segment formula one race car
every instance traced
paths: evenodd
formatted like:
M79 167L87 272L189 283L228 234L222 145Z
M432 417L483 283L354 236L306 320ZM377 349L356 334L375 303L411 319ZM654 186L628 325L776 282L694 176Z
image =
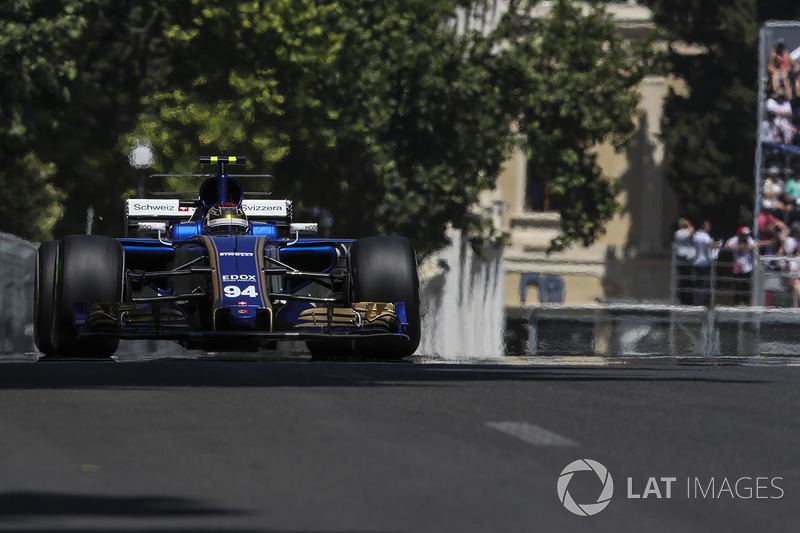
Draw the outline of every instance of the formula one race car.
M292 201L265 199L267 192L245 194L241 182L251 178L273 178L265 175L227 174L226 166L245 164L242 156L203 156L200 164L219 166L216 174L152 175L147 178L149 198L127 200L124 239L92 235L73 235L43 243L37 252L34 311L35 343L42 353L52 356L111 356L122 339L175 340L187 348L221 352L271 348L280 340L305 340L313 357L324 358L363 356L379 359L394 359L413 354L420 341L419 285L415 252L407 238L382 236L354 240L303 238L299 235L317 232L317 224L292 222ZM204 178L198 193L152 192L150 183Z

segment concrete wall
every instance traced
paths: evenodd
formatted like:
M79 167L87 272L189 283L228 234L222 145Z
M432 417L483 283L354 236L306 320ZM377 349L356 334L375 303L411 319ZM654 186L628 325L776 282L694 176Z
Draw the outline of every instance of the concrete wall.
M517 353L542 356L597 355L614 357L637 356L708 357L800 356L800 309L770 309L762 307L719 307L712 309L694 307L643 305L592 306L544 305L515 313L521 320L516 320Z

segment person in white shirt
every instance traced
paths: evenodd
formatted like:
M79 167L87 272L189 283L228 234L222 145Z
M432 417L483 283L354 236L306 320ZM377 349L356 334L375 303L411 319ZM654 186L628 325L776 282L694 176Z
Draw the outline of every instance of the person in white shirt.
M800 244L800 220L792 224L790 234L783 242L778 251L778 255L783 256L790 256L794 255Z
M795 256L784 265L785 274L787 277L787 285L791 288L793 307L797 308L800 301L800 257L797 257L796 254L791 254Z
M786 206L781 199L784 189L784 183L779 176L779 168L772 166L766 172L766 176L762 188L762 209L767 210L777 217L784 218L784 212L792 206Z
M757 244L751 236L751 231L749 227L745 226L741 226L738 230L736 235L727 240L724 247L732 250L733 254L733 275L736 284L734 300L736 305L747 305L749 298L751 273L753 269L753 250L757 249Z
M791 236L785 239L778 253L781 256L789 256L788 260L782 262L780 268L783 272L788 286L792 289L793 303L793 307L797 307L800 300L800 257L797 256L800 251L800 222L796 222L792 225Z
M678 299L680 304L685 305L691 305L693 302L693 292L692 265L695 253L695 249L692 240L694 229L690 222L684 218L679 218L678 223L679 229L674 233L673 242L673 248L677 272L677 277Z
M785 143L792 144L793 138L797 131L795 127L792 123L792 107L790 102L787 98L784 89L778 89L773 95L773 97L768 99L766 103L766 110L775 114L775 124L780 128Z
M695 249L695 255L693 263L695 278L695 284L694 305L708 306L710 302L711 286L711 268L713 259L712 254L713 249L718 246L710 234L711 224L708 220L702 222L700 229L696 230L692 237L692 242Z

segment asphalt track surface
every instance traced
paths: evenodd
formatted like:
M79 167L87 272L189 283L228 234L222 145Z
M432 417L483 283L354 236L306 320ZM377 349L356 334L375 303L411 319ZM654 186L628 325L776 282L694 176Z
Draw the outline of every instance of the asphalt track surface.
M800 368L791 360L702 361L674 360L605 361L598 359L508 359L502 363L449 363L426 361L395 363L316 363L301 358L229 361L224 359L139 360L134 354L117 362L5 360L0 366L0 531L223 531L244 532L297 531L797 531L800 514ZM615 491L607 507L595 516L575 516L561 504L556 484L565 466L586 457L604 465L612 476ZM567 486L570 496L579 504L594 503L604 487L596 474L578 471ZM666 499L666 478L674 478Z

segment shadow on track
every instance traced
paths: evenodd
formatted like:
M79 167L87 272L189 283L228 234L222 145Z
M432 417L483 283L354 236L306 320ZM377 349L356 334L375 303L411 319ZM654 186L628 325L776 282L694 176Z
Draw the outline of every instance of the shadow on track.
M200 516L219 516L242 515L241 511L221 509L208 506L203 501L167 496L120 496L33 492L0 492L0 520L30 517L55 516L115 516L138 517L177 517Z
M88 494L73 494L54 492L25 492L21 491L0 493L0 527L3 531L11 533L16 530L6 526L13 524L20 524L20 531L43 533L68 530L93 531L104 531L117 530L135 533L167 531L180 533L194 531L208 531L207 529L189 528L180 526L167 528L151 527L141 528L98 526L98 528L85 524L78 529L42 526L38 527L31 527L30 520L40 521L49 519L62 520L67 517L80 517L87 520L113 519L170 519L183 520L195 518L205 519L214 518L227 518L249 514L245 511L218 508L211 506L206 501L169 496L116 496ZM245 529L225 529L237 533L266 533L262 530Z
M152 389L190 387L337 387L348 386L369 387L432 386L442 384L472 382L540 382L557 381L592 382L679 382L751 384L770 382L772 376L764 373L744 373L738 368L717 368L703 367L678 369L665 373L658 369L622 367L585 368L550 366L546 367L491 364L428 364L351 362L347 363L198 361L194 360L168 360L133 363L69 361L48 364L8 363L0 366L0 389L90 389L123 388Z

